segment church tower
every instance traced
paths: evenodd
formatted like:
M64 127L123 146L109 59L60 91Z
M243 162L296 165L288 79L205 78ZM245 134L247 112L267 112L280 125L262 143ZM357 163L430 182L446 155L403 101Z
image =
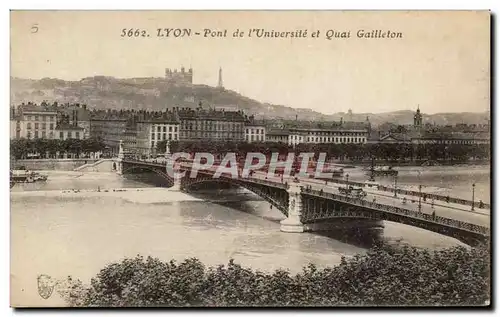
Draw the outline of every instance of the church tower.
M219 88L223 88L222 72L222 68L220 66L219 71L218 79L218 83L217 87Z
M421 129L423 125L422 115L420 111L419 106L418 106L417 110L414 116L414 128L417 129Z

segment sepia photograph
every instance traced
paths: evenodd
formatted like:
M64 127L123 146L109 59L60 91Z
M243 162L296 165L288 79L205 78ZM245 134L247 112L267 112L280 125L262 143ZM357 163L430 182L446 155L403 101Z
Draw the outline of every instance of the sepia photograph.
M10 306L15 308L160 307L463 307L488 308L491 304L491 138L491 59L492 13L488 11L50 11L11 10L10 21Z

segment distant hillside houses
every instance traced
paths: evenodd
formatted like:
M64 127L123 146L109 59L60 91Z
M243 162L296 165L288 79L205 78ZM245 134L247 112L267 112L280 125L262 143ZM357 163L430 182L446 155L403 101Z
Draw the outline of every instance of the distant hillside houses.
M489 120L485 120L484 124L470 124L442 125L441 126L429 123L424 124L422 114L418 108L414 116L414 121L413 125L398 125L394 123L386 123L379 126L377 130L372 130L368 142L371 143L395 143L418 144L490 144L491 133Z

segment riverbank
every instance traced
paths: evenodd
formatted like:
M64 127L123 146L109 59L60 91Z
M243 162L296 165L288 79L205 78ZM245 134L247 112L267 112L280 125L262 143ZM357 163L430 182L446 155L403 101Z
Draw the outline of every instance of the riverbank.
M464 166L487 166L491 165L491 160L455 161L431 161L427 160L411 161L394 161L376 160L373 164L377 166L383 166L406 167L418 167L441 166L449 167ZM330 163L341 165L352 166L371 166L372 162L371 160L353 161L355 160L345 160L341 161L339 160L335 160ZM430 161L429 165L426 164Z
M25 191L23 192L11 192L11 197L83 197L117 197L133 203L141 203L145 204L174 202L185 201L200 201L203 199L196 198L182 192L171 190L167 188L125 188L103 189L80 189L58 190Z
M75 158L61 158L57 159L29 159L17 160L11 168L17 169L22 166L26 169L33 170L40 170L45 171L49 170L70 171L74 170L74 169L83 165L88 164L94 163L98 161L98 159L84 158L85 159Z

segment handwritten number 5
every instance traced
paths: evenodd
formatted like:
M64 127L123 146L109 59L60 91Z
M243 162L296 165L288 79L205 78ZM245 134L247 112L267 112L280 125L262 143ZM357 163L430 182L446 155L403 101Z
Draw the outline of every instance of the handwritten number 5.
M38 24L34 24L31 28L31 33L37 33L39 29L38 26Z

